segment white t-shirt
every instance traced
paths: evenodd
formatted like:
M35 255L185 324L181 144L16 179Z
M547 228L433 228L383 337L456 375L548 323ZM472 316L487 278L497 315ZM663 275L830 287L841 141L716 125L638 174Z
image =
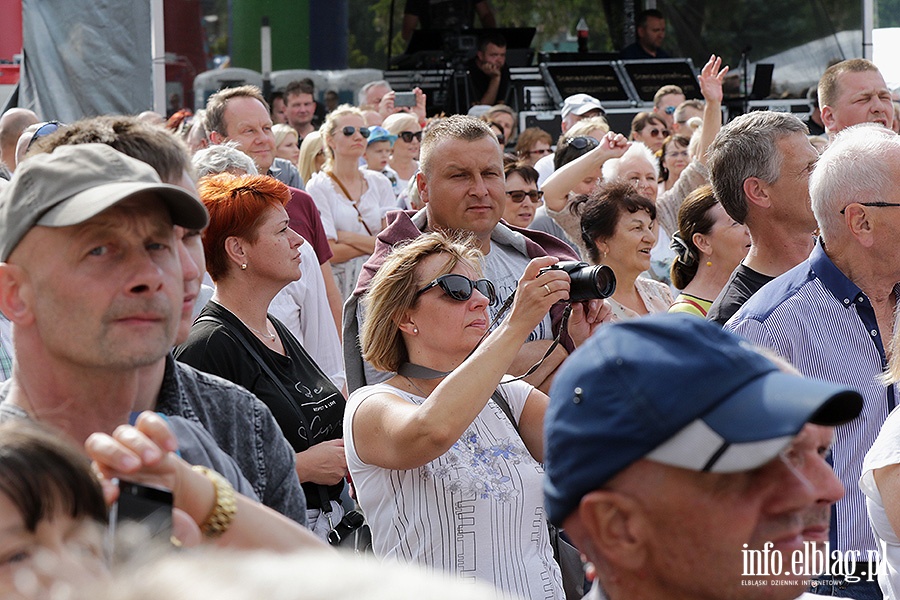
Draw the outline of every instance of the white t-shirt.
M286 326L303 346L322 370L332 381L338 389L342 389L346 381L340 342L328 301L323 278L317 256L310 243L304 243L300 248L302 261L301 266L302 275L300 279L285 286L270 303L269 312Z
M388 211L396 209L396 202L391 183L383 174L366 169L360 169L367 183L367 189L362 195L358 204L359 216L353 204L344 194L336 183L324 172L316 173L307 185L307 191L313 198L319 211L327 239L336 240L338 230L370 235L359 221L360 214L373 235L380 231L382 218Z
M484 271L492 282L497 293L497 299L489 305L489 315L492 322L502 305L515 290L519 279L530 261L526 256L506 246L492 242L490 251L485 257ZM549 311L528 338L527 342L544 339L553 339L552 321ZM510 312L506 311L501 321L509 317Z
M900 593L900 539L888 519L881 496L874 479L873 471L886 466L900 463L900 413L896 409L889 414L876 439L864 459L859 485L866 498L866 503L870 524L879 548L880 558L877 570L878 582L885 598L898 598Z
M357 491L357 497L372 531L374 553L381 558L398 560L456 574L462 578L486 581L506 593L535 600L564 598L560 571L553 557L545 520L542 491L543 469L532 457L504 413L493 402L489 402L450 450L442 456L419 468L404 470L391 470L363 463L357 454L352 428L355 413L362 402L375 393L392 393L411 403L421 404L425 399L385 384L362 387L352 394L345 409L344 438L348 466ZM500 386L517 421L533 386L521 381Z
M542 187L544 183L555 171L554 159L555 155L554 154L550 154L543 157L536 162L534 166L539 173L538 188Z

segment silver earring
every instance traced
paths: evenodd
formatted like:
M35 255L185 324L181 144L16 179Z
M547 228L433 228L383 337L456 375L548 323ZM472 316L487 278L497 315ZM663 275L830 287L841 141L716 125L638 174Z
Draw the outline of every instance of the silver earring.
M247 268L247 263L243 263L242 265L241 263L241 270L246 270Z

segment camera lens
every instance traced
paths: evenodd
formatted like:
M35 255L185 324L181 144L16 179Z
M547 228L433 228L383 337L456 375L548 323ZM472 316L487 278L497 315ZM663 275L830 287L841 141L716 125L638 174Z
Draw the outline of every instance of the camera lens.
M611 268L605 265L586 266L568 271L571 280L569 301L576 302L594 299L601 299L609 297L616 291L616 278Z

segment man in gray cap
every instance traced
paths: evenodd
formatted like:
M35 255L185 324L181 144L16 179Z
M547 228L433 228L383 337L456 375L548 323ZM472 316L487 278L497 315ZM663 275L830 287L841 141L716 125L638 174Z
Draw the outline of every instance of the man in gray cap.
M152 167L100 143L60 147L50 154L38 154L23 163L0 198L0 311L12 321L16 358L11 379L0 389L0 421L27 417L55 426L80 445L94 432L112 433L119 425L130 422L134 411L154 407L162 394L162 378L149 386L145 369L162 362L174 342L185 297L175 226L199 230L205 227L209 216L196 196L180 187L162 183ZM237 490L255 499L256 495L231 458L221 451L207 432L197 424L173 415L168 419L186 461L211 467L226 476Z
M850 388L786 373L746 342L695 316L662 314L604 327L564 363L554 382L545 421L545 505L550 522L562 525L595 567L597 576L590 598L643 599L797 598L820 567L810 559L828 535L828 509L844 491L825 459L832 437L831 427L857 417L863 398Z
M580 93L566 97L561 110L561 132L563 136L573 125L581 120L597 116L605 116L606 112L600 101L588 94ZM535 168L541 176L539 180L542 184L554 171L554 155L550 154L537 161Z

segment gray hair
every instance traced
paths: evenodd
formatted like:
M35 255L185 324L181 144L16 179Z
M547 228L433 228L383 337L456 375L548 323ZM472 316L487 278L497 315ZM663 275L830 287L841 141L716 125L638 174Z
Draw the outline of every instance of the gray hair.
M192 159L192 163L198 178L208 175L226 172L239 172L251 175L258 175L258 170L252 159L237 148L237 142L230 141L225 143L211 146L195 153Z
M883 198L895 187L896 166L900 160L900 138L890 130L873 123L864 123L847 128L837 135L820 157L810 179L810 190L812 209L820 229L821 235L826 244L847 227L840 211L849 204L867 198Z
M804 123L791 114L768 111L755 111L740 116L724 126L716 136L708 151L708 167L714 192L727 214L736 221L743 224L747 218L748 207L743 188L744 181L751 177L756 177L770 184L776 181L780 176L783 158L776 145L777 141L796 133L807 135L808 129Z
M642 142L631 142L630 146L620 158L607 160L602 166L602 172L603 180L608 181L613 181L618 179L620 170L621 162L634 158L643 158L652 166L658 178L659 174L659 167L658 162L653 152Z
M367 105L366 98L368 91L375 87L382 86L387 87L388 90L392 90L391 84L385 80L378 80L376 81L372 81L362 86L358 93L358 101L357 106L361 107Z

